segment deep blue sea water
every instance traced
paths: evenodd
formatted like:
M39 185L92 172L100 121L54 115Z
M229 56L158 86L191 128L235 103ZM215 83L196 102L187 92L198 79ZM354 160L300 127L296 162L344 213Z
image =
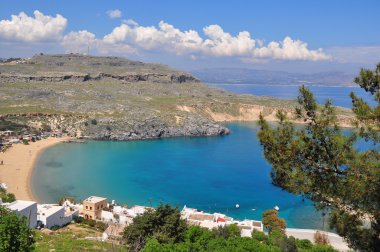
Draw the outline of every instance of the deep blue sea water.
M231 129L231 135L222 137L181 138L128 142L98 142L92 141L85 144L60 144L45 150L39 158L32 178L33 190L37 197L45 202L57 202L63 195L69 195L81 200L91 195L103 196L129 205L139 204L156 206L161 202L175 205L192 207L211 212L222 212L239 219L249 218L254 219L261 219L262 212L277 205L280 207L280 216L285 218L289 227L306 228L322 228L321 214L315 211L310 201L302 201L301 197L293 195L273 186L269 175L270 167L263 156L257 137L257 125L253 123L235 123L226 125ZM296 97L298 87L280 86L271 88L254 85L213 85L239 93L250 93L292 99ZM348 93L353 90L362 96L367 97L359 88L335 87L311 87L320 101L331 97L337 105L350 107ZM235 209L235 204L240 204L240 209Z

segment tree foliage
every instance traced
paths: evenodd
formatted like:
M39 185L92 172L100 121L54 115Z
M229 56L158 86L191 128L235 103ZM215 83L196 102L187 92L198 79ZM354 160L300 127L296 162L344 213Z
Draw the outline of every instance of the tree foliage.
M7 192L4 188L0 188L0 199L5 203L14 202L16 199L15 195L12 193L7 193Z
M34 250L34 246L33 231L29 229L27 219L24 217L17 216L16 214L0 206L0 251L9 252L26 252Z
M225 252L236 251L269 252L294 252L298 251L325 252L336 252L331 246L321 245L314 245L309 241L296 239L292 237L287 237L281 232L273 231L269 236L262 232L257 231L253 233L252 237L242 237L234 235L232 231L229 236L225 236L226 232L217 232L216 229L210 230L197 226L190 226L185 233L184 241L177 243L162 243L153 238L149 239L142 251L147 252L176 251L191 252L191 251L204 252L212 251Z
M271 176L274 184L292 193L305 196L316 202L317 209L328 208L330 212L330 226L346 239L353 248L365 251L373 251L380 246L380 157L379 153L380 103L379 83L380 63L374 71L363 69L355 80L365 91L371 94L376 104L373 108L364 99L357 97L353 92L351 95L355 117L354 124L358 130L348 133L342 130L338 125L338 118L330 100L326 101L322 106L317 105L314 95L304 86L300 87L298 99L299 107L295 109L296 119L304 121L305 127L297 127L289 121L286 113L282 111L277 112L278 126L270 126L261 115L259 123L261 128L258 134L266 158L272 165ZM357 149L357 144L363 137L368 144L365 149Z
M286 223L284 219L278 217L278 211L274 210L267 210L262 214L263 218L262 220L265 228L268 229L269 233L270 233L273 231L285 232L286 227Z
M126 242L130 246L132 250L138 251L143 248L148 238L154 239L161 243L176 243L182 241L187 227L186 222L180 218L180 213L177 207L173 208L169 205L161 205L154 210L150 210L144 213L143 215L135 217L132 224L126 227L124 231L123 237Z

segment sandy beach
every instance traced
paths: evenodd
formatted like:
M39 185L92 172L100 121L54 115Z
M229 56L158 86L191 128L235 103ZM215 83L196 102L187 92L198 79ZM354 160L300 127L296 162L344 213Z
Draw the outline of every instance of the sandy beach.
M7 191L15 194L16 198L22 200L31 200L36 201L31 189L31 177L34 166L37 159L42 150L69 139L69 137L56 138L50 137L33 143L31 141L29 145L19 144L14 145L4 153L0 153L0 162L3 161L3 165L0 165L0 183L6 183L8 188Z

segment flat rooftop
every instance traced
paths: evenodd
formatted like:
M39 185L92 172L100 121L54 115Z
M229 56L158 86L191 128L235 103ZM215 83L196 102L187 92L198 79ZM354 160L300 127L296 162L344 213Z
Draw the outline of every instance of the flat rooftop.
M38 210L38 214L40 214L44 216L49 216L63 209L63 207L58 205L47 204L37 205Z
M193 220L203 221L206 220L212 221L214 219L214 215L206 213L196 212L198 213L191 213L188 218L188 219Z
M84 202L95 203L96 203L103 201L108 199L106 198L96 196L90 196L90 197L84 200Z
M8 208L9 209L14 211L16 210L20 211L24 209L33 205L37 204L37 203L32 201L16 200L16 201L11 203L7 206Z

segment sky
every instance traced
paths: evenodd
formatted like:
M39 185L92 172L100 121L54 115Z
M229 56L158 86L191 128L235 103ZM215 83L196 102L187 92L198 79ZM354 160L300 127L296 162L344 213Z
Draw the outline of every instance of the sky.
M347 0L343 1L325 0L311 1L291 0L265 1L229 0L155 1L143 0L135 1L125 0L91 1L21 0L17 1L1 0L0 5L0 58L19 57L30 57L36 53L85 53L89 51L91 55L105 55L122 56L140 61L162 63L178 69L191 70L206 68L233 67L308 73L327 71L343 71L349 73L356 73L360 67L373 67L380 59L380 35L378 23L378 15L380 8L380 0Z

